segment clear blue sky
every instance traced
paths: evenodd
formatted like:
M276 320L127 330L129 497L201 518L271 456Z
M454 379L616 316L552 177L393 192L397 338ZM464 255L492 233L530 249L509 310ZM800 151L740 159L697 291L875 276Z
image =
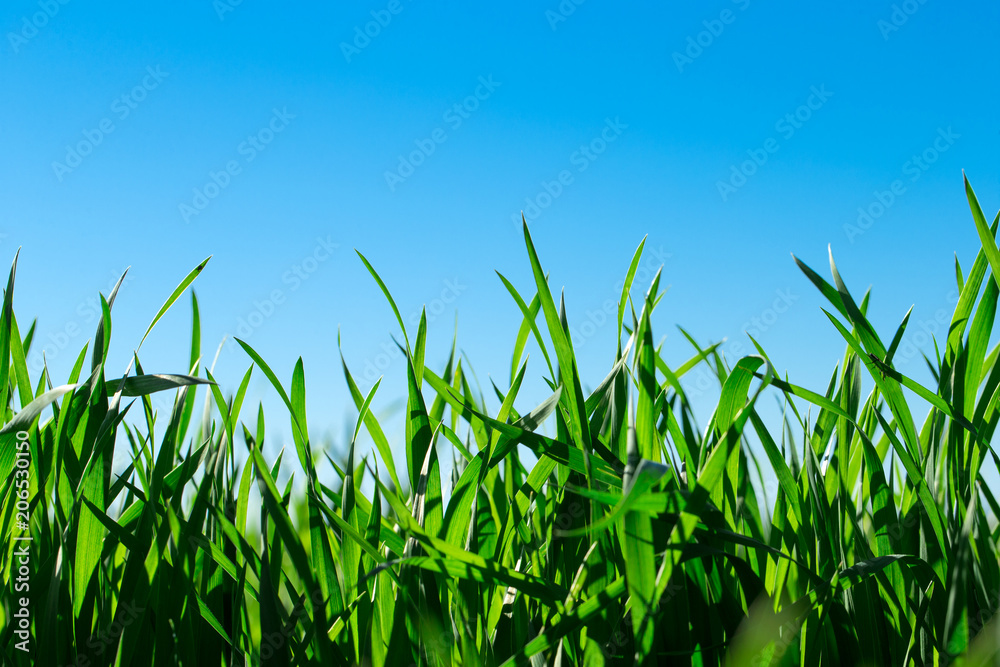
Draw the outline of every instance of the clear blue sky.
M326 6L227 0L144 5L56 0L8 0L0 14L0 84L6 95L0 109L0 247L5 263L22 246L15 305L23 326L34 316L56 379L63 378L96 324L88 303L127 266L133 267L115 308L112 368L124 368L148 321L179 280L205 256L215 256L195 285L202 307L205 355L247 321L243 333L288 383L296 357L305 357L312 431L340 436L349 411L335 344L339 326L348 360L365 388L383 372L382 409L403 393L404 364L385 356L396 322L353 249L361 250L381 273L407 320L425 303L432 309L428 362L441 368L458 311L459 342L486 388L489 376L505 387L519 312L493 271L498 269L530 296L531 275L516 219L523 208L554 288L566 285L570 324L577 330L585 383L596 386L613 361L613 326L593 326L646 234L648 266L662 265L670 288L654 322L677 363L691 353L674 325L683 325L703 343L728 337L731 362L744 330L755 329L779 369L805 385L822 388L844 346L819 309L823 300L792 263L791 251L827 276L826 247L831 242L845 280L859 294L874 284L873 321L887 337L914 303L913 323L929 320L954 297L953 251L968 268L978 244L961 185L965 168L989 216L1000 206L998 94L1000 6L992 2L765 3L754 0L678 3L551 2L497 5L389 0ZM186 298L160 325L140 352L147 373L185 370L190 316ZM288 423L258 372L247 406L263 398L279 430ZM241 351L220 358L218 377L233 384L250 363ZM534 353L523 408L543 396L540 357ZM916 356L902 371L921 372Z

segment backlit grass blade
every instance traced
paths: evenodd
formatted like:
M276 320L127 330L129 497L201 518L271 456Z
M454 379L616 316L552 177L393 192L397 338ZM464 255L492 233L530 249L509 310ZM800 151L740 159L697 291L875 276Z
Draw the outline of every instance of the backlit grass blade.
M840 275L833 257L832 247L828 247L830 268L843 305L848 317L858 333L863 345L871 352L876 354L881 358L885 357L886 350L877 333L855 302Z
M140 347L148 335L159 320L170 308L183 293L187 288L198 276L207 264L211 257L210 255L191 271L181 282L167 299L156 314L147 328L136 349Z
M55 388L44 393L33 400L16 414L0 431L0 435L5 434L11 434L29 428L37 417L42 413L44 409L63 396L79 387L79 384L67 384Z
M289 400L290 404L292 434L303 469L311 479L315 474L310 446L306 413L306 394L303 359L299 356L293 369Z
M907 474L908 482L915 487L922 507L931 524L938 546L944 554L948 553L945 537L945 523L938 506L921 471L905 446L900 442L893 429L879 411L875 411L875 415L882 427L883 431L889 439ZM936 571L941 574L943 568L935 567Z
M882 369L862 346L860 342L832 315L825 310L823 311L866 366L876 385L886 398L901 430L903 435L903 440L914 459L919 462L922 458L917 435L911 412L902 393L899 382L887 373L883 373Z
M968 179L963 172L963 177L966 194L975 224L984 252L994 276L1000 275L1000 252L990 228L986 221L983 211Z
M205 384L214 384L209 380L188 375L166 374L146 374L115 380L106 381L107 392L115 393L121 390L121 395L127 397L138 397L186 386Z
M619 577L597 594L577 606L572 613L563 616L558 614L552 618L551 627L542 629L536 638L530 641L520 650L501 665L501 667L511 667L528 664L528 659L556 645L564 637L593 619L602 618L601 623L608 625L614 621L606 614L612 603L622 597L627 590L625 577Z
M370 411L361 409L364 403L363 397L345 361L341 350L340 358L346 381L354 403L360 414L364 414L363 422L374 442L381 456L395 488L399 491L403 488L398 477L389 443L377 419ZM338 348L340 348L340 337L338 331Z
M635 634L635 663L639 665L653 664L656 639L653 614L655 610L656 567L652 519L647 514L628 510L623 519L623 548L625 559L625 572L631 603L631 616ZM628 496L640 496L654 484L652 477L643 473L644 467L640 464L630 476L631 468L626 473L625 487ZM629 465L633 465L634 455L638 453L636 430L630 426L628 433Z
M389 303L398 323L406 345L406 350L410 349L409 341L403 320L401 316L398 308L387 287L379 275L366 258L361 252L356 250L358 255L376 282Z
M290 398L272 369L255 350L242 340L235 339L254 362L264 373L283 401L290 413L294 429L293 433L299 434L294 437L297 451L303 469L307 471L313 469L310 463L311 458L303 440L302 434L307 432L304 424L298 424L298 413L294 407Z
M10 353L19 401L22 407L28 405L34 398L26 361L25 352L15 316L12 311L11 320Z
M806 276L844 317L850 319L848 312L843 302L841 295L837 289L828 283L812 269L800 260L793 253L792 258L800 269Z
M17 265L20 249L17 250L13 261L4 295L2 310L0 314L0 410L6 411L9 395L9 375L10 367L9 363L12 325L13 321L13 292Z
M791 525L794 530L803 520L802 502L800 490L793 476L782 455L764 423L755 410L750 412L751 421L774 471L780 487L785 493L786 500L790 505L797 524Z
M513 298L521 311L524 321L533 335L546 361L551 377L555 378L548 352L535 321L538 311L542 304L541 293L537 293L533 298L530 306L526 305L521 296L510 282L501 274L498 271L497 274ZM520 348L523 349L523 343L520 343L521 339L520 333L518 339Z
M622 287L621 295L619 300L617 325L618 327L618 340L620 341L622 332L623 320L626 303L628 302L634 277L642 254L643 248L648 236L645 236L634 253Z
M653 290L647 295L642 312L638 331L640 336L636 353L635 372L637 376L638 395L635 416L635 436L638 454L643 458L658 462L661 458L656 421L657 415L654 407L660 388L656 376L655 358L658 356L653 345L650 318L655 291L659 278L659 272L654 280Z
M568 336L562 325L536 252L526 222L523 226L524 237L542 308L559 363L559 371L566 389L563 395L567 408L570 432L573 443L585 450L591 449L589 429L584 429L587 423L586 416L583 411L584 401L577 374L576 361Z
M531 334L533 326L541 305L537 292L527 307L527 314L523 313L522 322L517 334L515 341L514 350L511 359L510 377L512 382L516 374L517 369L522 359L529 334ZM520 300L520 294L515 298Z
M969 330L965 362L965 377L961 392L962 406L962 413L968 420L973 416L978 390L983 379L984 365L997 310L997 303L1000 292L995 277L991 276L988 280Z

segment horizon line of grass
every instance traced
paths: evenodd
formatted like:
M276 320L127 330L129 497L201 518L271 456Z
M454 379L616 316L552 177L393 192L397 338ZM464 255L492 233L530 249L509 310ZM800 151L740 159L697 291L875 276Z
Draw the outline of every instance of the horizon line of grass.
M146 373L137 355L144 339L205 268L208 258L188 273L157 311L121 377L106 375L113 307L121 279L105 299L96 335L80 352L65 384L54 385L46 366L35 380L26 367L36 323L22 337L13 308L17 255L11 268L0 314L0 514L6 546L1 555L4 664L91 665L632 665L989 665L999 657L1000 507L983 474L1000 466L991 442L1000 416L1000 345L990 346L998 300L1000 212L989 224L967 179L964 187L981 247L968 273L954 260L959 298L946 337L935 342L929 388L900 373L893 363L910 318L884 339L867 319L871 291L855 299L830 256L831 283L793 256L795 262L830 305L824 315L845 341L843 357L823 391L811 391L777 375L762 346L729 364L717 344L703 347L685 333L696 353L678 367L667 364L653 334L652 315L663 296L659 271L640 299L631 294L645 239L633 254L619 298L615 363L594 391L583 390L563 296L556 300L525 221L522 228L535 293L523 293L497 273L520 312L507 385L487 388L501 406L493 413L456 343L442 368L426 365L427 316L408 332L390 291L370 261L357 252L398 321L406 365L403 460L394 460L392 443L370 408L382 381L359 387L340 349L342 370L357 415L345 460L338 462L308 434L304 362L298 358L287 386L249 343L237 341L251 362L234 392L220 387L202 356L200 303L191 293L190 363L178 373ZM294 456L264 459L267 425L263 409L243 410L252 373L263 373L287 410ZM709 422L700 428L680 381L698 366L717 377L721 393ZM528 410L514 406L526 378L528 340L540 347L549 397ZM784 409L781 424L767 425L757 409L763 395L776 396ZM773 506L757 496L766 472L778 481ZM166 390L175 397L168 415L155 411L150 396ZM455 458L450 495L443 493L441 455ZM116 447L132 455L121 475L111 470ZM362 457L355 446L366 432L375 450ZM324 458L335 472L331 481L317 472ZM518 448L537 458L528 468ZM863 373L873 386L862 396Z

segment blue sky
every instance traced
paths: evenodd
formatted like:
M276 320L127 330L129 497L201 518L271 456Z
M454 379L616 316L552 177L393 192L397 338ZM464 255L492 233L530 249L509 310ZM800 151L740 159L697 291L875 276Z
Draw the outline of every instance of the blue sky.
M669 289L654 323L675 363L691 355L677 324L705 343L727 337L730 361L749 350L743 331L751 329L779 367L799 383L822 389L844 345L818 308L824 302L791 261L791 251L826 276L828 243L846 280L859 295L873 284L872 320L888 338L909 306L928 332L938 311L954 307L954 252L968 269L978 245L961 184L964 168L989 216L1000 206L996 77L1000 64L995 42L1000 6L987 2L764 3L748 0L683 4L576 2L495 5L401 0L326 5L202 0L138 7L134 3L9 0L0 14L0 82L7 94L0 110L3 258L22 246L15 305L23 327L34 316L55 378L63 378L96 324L91 301L127 266L133 267L115 308L112 366L123 368L160 303L192 266L214 255L195 287L202 307L204 352L209 358L223 336L241 333L288 382L296 357L305 357L312 431L341 435L350 413L336 347L339 328L346 358L365 388L384 373L380 410L402 395L404 366L391 352L395 320L353 249L361 250L381 273L408 321L428 304L430 364L443 364L458 313L459 342L482 382L505 386L519 314L494 270L531 295L531 276L517 219L523 209L554 287L564 286L586 384L596 386L614 359L614 326L600 322L637 244L646 236L646 282L661 263ZM186 367L190 313L186 299L162 321L139 355L147 372L180 372ZM217 375L232 387L251 362L241 351L223 351ZM281 428L287 423L259 372L250 390ZM523 408L544 395L539 354L534 353ZM924 377L916 352L900 370ZM710 408L709 390L696 401Z

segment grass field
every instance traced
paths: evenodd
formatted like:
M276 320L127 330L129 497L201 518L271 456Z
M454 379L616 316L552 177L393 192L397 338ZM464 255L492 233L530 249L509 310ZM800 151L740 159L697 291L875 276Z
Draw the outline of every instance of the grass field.
M208 261L190 271L152 319L151 330L170 306L191 303L190 365L171 374L146 373L137 356L125 374L106 367L115 291L103 298L104 318L65 383L29 375L26 360L36 326L15 317L15 260L4 295L0 334L0 469L2 492L3 653L6 665L94 665L898 665L1000 665L1000 628L992 618L1000 602L1000 504L984 479L1000 466L991 442L1000 414L1000 346L989 347L997 309L1000 256L995 239L1000 215L989 222L967 182L966 192L982 248L971 267L954 266L959 298L949 330L926 355L936 384L925 387L895 370L892 361L908 323L879 335L866 318L870 295L851 295L830 257L830 281L800 262L801 271L829 302L820 323L837 328L845 342L843 360L826 387L807 389L775 373L765 351L732 361L693 340L690 361L668 367L650 321L662 295L660 275L647 287L632 284L643 244L628 268L617 315L617 360L591 395L583 392L563 304L556 300L525 224L524 235L535 294L520 293L500 275L522 315L506 385L487 388L495 413L455 352L442 369L425 365L426 319L408 332L387 287L364 256L360 256L397 318L407 363L405 443L391 443L369 407L380 386L359 386L345 362L342 370L358 416L346 460L309 437L304 365L275 370L243 341L249 367L239 387L219 387L202 351L198 300L188 290ZM719 379L721 396L708 424L698 425L680 379L703 364ZM243 402L252 374L265 374L288 412L271 416ZM526 379L529 340L543 353L532 365L552 394L536 407L516 399ZM765 424L756 407L764 397L784 404L784 422ZM295 447L269 441L267 423L289 423ZM442 494L442 458L457 459L450 494ZM163 391L175 396L169 413L154 411L150 394ZM132 459L124 474L111 471L115 450ZM766 479L777 479L776 499L757 496ZM538 457L529 469L519 447Z

